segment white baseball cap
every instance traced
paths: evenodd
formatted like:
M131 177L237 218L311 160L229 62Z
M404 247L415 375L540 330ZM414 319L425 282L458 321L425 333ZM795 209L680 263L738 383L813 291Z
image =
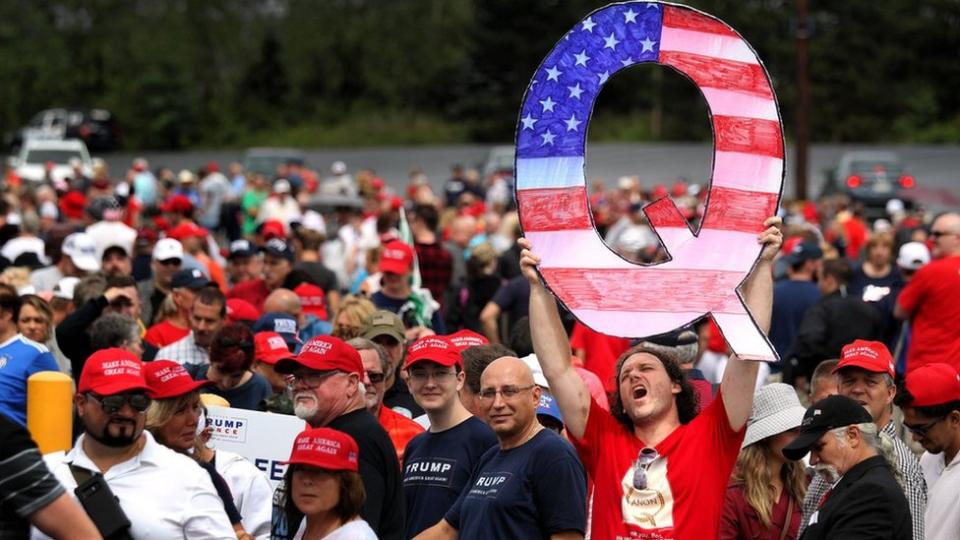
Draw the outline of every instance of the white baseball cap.
M164 261L172 259L183 259L183 254L184 254L182 245L178 240L170 238L165 238L158 241L155 245L152 254L152 259L160 261Z
M916 270L930 262L930 254L925 244L918 242L909 242L901 246L897 260L897 265L902 268L910 270Z
M345 163L342 161L336 161L331 165L331 170L333 174L342 174L346 173L347 168Z
M100 270L100 261L97 256L97 250L96 245L92 237L86 233L80 232L68 235L63 242L62 253L70 257L74 265L80 269L89 272L94 272Z
M74 277L63 277L54 287L53 292L53 297L61 298L69 300L73 300L75 286L80 282L80 278Z
M273 184L273 192L278 193L289 193L291 190L291 186L288 180L282 178L277 180Z
M325 221L321 214L313 210L307 210L303 215L301 219L301 224L302 228L321 233L325 235L327 231Z

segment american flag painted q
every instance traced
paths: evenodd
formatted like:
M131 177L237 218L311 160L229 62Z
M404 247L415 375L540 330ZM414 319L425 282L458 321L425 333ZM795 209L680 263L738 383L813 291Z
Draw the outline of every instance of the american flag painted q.
M522 228L543 260L538 270L551 290L583 323L600 332L620 337L643 337L668 332L712 313L732 349L743 359L774 361L777 355L750 315L736 290L752 269L762 247L755 241L765 219L776 214L784 175L784 144L778 106L767 73L750 45L724 22L688 7L657 2L624 2L596 10L570 30L539 66L526 92L517 128L516 192ZM699 87L709 107L714 136L713 167L705 213L699 230L694 235L669 197L661 199L643 209L672 259L656 265L640 265L621 258L602 242L592 222L584 173L586 132L590 114L601 87L617 72L644 61L670 66L691 79Z

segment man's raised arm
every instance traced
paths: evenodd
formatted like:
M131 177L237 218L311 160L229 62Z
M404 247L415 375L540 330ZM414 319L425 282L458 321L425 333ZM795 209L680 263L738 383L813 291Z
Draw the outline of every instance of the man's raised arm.
M782 235L779 229L781 222L779 217L770 217L764 223L765 229L758 237L758 241L764 245L759 261L753 271L745 282L742 290L745 303L760 330L767 334L771 321L773 294L773 260L782 242ZM733 355L729 360L724 373L720 389L730 425L735 431L741 429L749 417L751 411L759 363L754 361L744 361Z
M574 369L571 360L570 346L567 335L561 322L555 299L551 293L541 284L535 267L540 261L539 257L532 253L532 246L528 239L521 238L518 242L522 248L520 262L522 273L531 285L530 296L529 317L533 346L539 362L564 419L564 423L570 434L579 439L584 435L590 407L590 396L587 386Z

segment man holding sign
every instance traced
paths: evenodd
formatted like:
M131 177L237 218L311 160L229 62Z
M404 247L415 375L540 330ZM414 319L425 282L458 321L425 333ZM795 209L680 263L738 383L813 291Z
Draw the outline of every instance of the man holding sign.
M569 344L553 297L540 281L536 266L540 262L529 239L522 239L521 268L531 285L530 323L535 351L561 411L568 431L595 486L592 522L592 538L713 538L717 536L724 491L740 449L745 424L750 412L759 364L732 357L728 363L717 398L694 418L696 402L684 373L676 363L652 353L641 344L623 353L616 364L616 397L609 414L592 401L589 390L572 366ZM780 246L779 218L769 218L757 240L764 246L756 267L744 284L744 298L755 320L764 332L769 328L772 299L772 261Z

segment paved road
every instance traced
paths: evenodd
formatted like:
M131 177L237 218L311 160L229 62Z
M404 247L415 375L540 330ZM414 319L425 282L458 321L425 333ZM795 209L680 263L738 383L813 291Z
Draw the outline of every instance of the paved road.
M649 144L595 144L587 146L587 178L602 178L611 186L619 176L637 174L645 186L671 182L678 177L701 181L709 176L711 161L711 145L698 143L653 143ZM314 167L326 170L334 160L342 160L352 169L367 167L374 169L391 186L399 188L405 185L411 168L420 167L436 188L441 187L453 163L480 165L491 147L481 145L435 146L306 150L307 161ZM850 150L893 150L899 153L920 187L918 194L925 204L932 207L960 207L960 145L907 145L887 146L865 145L814 145L810 151L811 194L816 195L823 180L823 171L833 166L843 152ZM165 165L175 169L186 168L196 169L212 160L223 166L228 162L242 159L243 152L238 150L211 151L122 153L104 155L114 175L126 169L135 155L145 155L152 166ZM792 149L788 149L788 163L790 167L784 193L793 195Z

